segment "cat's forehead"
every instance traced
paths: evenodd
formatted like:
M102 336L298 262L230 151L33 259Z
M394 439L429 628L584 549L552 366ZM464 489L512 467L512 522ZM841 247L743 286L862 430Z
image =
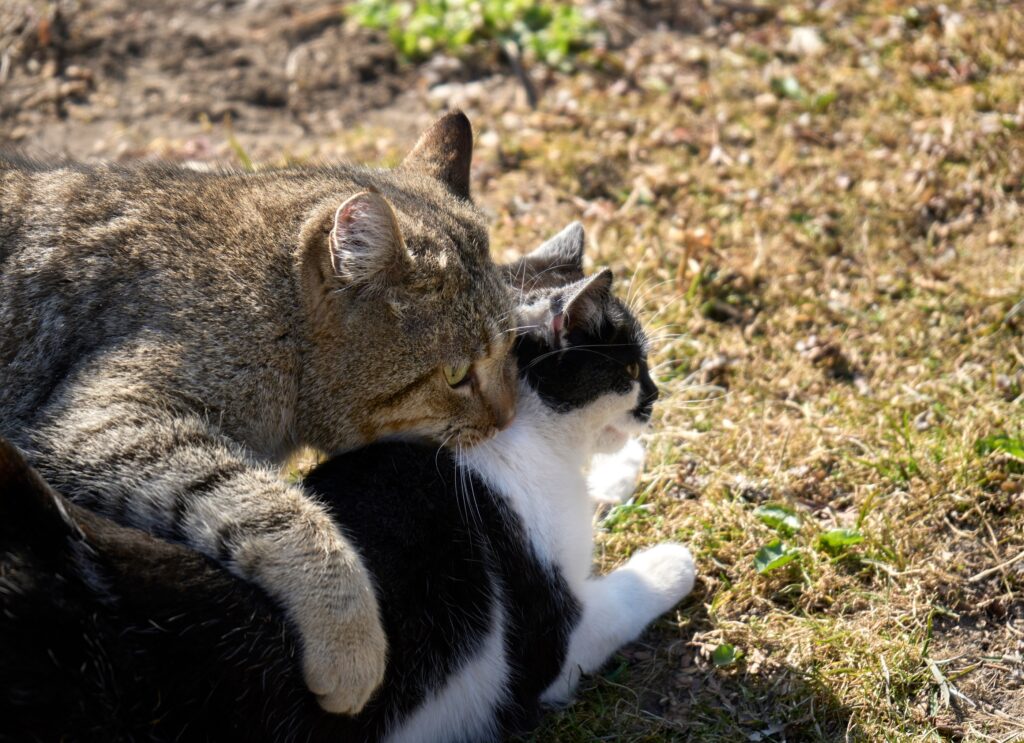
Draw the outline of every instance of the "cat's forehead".
M451 363L507 353L512 342L517 317L511 292L491 265L481 264L478 270L469 270L463 265L432 269L438 276L421 277L423 282L402 314L403 331L410 344L425 356L436 356L438 351Z
M429 254L451 254L479 260L488 258L489 240L486 218L472 202L454 196L434 180L398 171L389 171L394 183L386 195L396 210L400 227L411 252Z
M453 218L451 215L421 214L406 214L404 220L400 214L399 222L407 247L415 257L432 257L442 265L446 265L457 258L459 263L476 264L489 261L489 236L485 225L475 220Z
M648 353L648 339L640 322L623 301L613 295L607 298L600 306L600 315L586 326L584 343L614 343L624 347L635 346L643 356ZM546 332L547 328L555 315L564 311L569 292L568 286L534 289L518 295L517 313L524 332Z

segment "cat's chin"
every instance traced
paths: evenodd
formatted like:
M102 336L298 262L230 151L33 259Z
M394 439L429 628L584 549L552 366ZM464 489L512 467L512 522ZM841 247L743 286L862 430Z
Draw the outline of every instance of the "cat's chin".
M622 428L609 424L604 427L598 435L595 445L595 453L606 454L612 454L623 448L632 434Z
M450 437L449 445L465 448L472 448L488 441L496 436L500 432L496 427L486 431L481 431L473 429L464 430L454 437Z

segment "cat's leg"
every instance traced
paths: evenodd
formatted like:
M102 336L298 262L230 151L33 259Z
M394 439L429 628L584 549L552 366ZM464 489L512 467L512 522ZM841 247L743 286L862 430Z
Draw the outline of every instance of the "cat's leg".
M630 438L620 450L610 454L597 454L593 457L588 474L588 490L593 500L603 503L619 504L628 500L633 494L642 471L646 452L641 442L635 438Z
M121 522L185 544L216 561L236 575L259 585L283 608L302 638L304 679L326 710L341 713L359 712L383 679L387 645L371 580L355 550L340 533L325 510L298 487L285 484L277 471L256 461L244 447L222 435L200 416L173 413L139 401L152 399L135 391L104 395L102 405L93 404L82 394L74 394L75 402L48 416L48 422L31 436L32 460L55 488L78 501Z
M652 621L673 607L691 591L695 580L695 564L689 551L685 546L675 543L663 543L636 554L624 565L607 575L588 579L578 597L582 604L582 617L572 634L565 663L559 676L544 693L541 700L552 705L570 700L582 673L592 673L600 668L618 648L637 638Z

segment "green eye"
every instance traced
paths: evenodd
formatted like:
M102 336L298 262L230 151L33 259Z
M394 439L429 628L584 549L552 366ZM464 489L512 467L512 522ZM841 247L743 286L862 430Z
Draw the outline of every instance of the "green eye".
M456 387L465 381L469 372L471 367L471 363L467 363L457 366L444 366L443 371L446 381L452 387Z
M639 378L640 372L640 367L638 363L632 363L625 367L627 372L631 378L635 380Z

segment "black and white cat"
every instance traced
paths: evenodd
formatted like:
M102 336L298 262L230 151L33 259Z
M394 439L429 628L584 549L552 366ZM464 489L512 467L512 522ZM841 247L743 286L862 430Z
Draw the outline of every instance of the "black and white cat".
M533 724L542 704L568 701L582 673L594 672L617 650L690 592L695 578L694 562L685 546L668 542L638 553L610 575L592 576L594 502L587 483L588 466L594 454L618 451L648 422L658 391L648 375L645 337L638 322L612 293L612 272L605 270L591 277L525 292L521 307L525 327L516 347L521 379L516 421L492 440L453 455L412 445L384 444L333 460L310 473L305 485L322 496L359 549L377 583L391 655L382 691L364 714L382 713L369 734L393 741L490 740ZM581 276L582 231L575 225L531 255L535 263L564 267L566 259Z
M409 442L384 443L337 457L312 471L305 481L357 547L374 578L389 644L389 664L381 690L357 718L324 714L303 686L296 641L279 614L259 592L186 549L119 526L70 504L41 483L12 448L0 445L0 716L0 739L173 739L467 741L496 739L534 725L544 704L569 700L581 674L598 669L613 652L689 593L694 581L694 562L684 546L670 542L642 551L607 576L591 576L594 503L586 481L592 455L616 450L647 424L657 392L647 372L645 338L634 316L612 295L609 271L581 279L582 231L575 225L527 257L535 273L522 293L525 330L516 343L522 386L515 422L492 440L462 452Z

